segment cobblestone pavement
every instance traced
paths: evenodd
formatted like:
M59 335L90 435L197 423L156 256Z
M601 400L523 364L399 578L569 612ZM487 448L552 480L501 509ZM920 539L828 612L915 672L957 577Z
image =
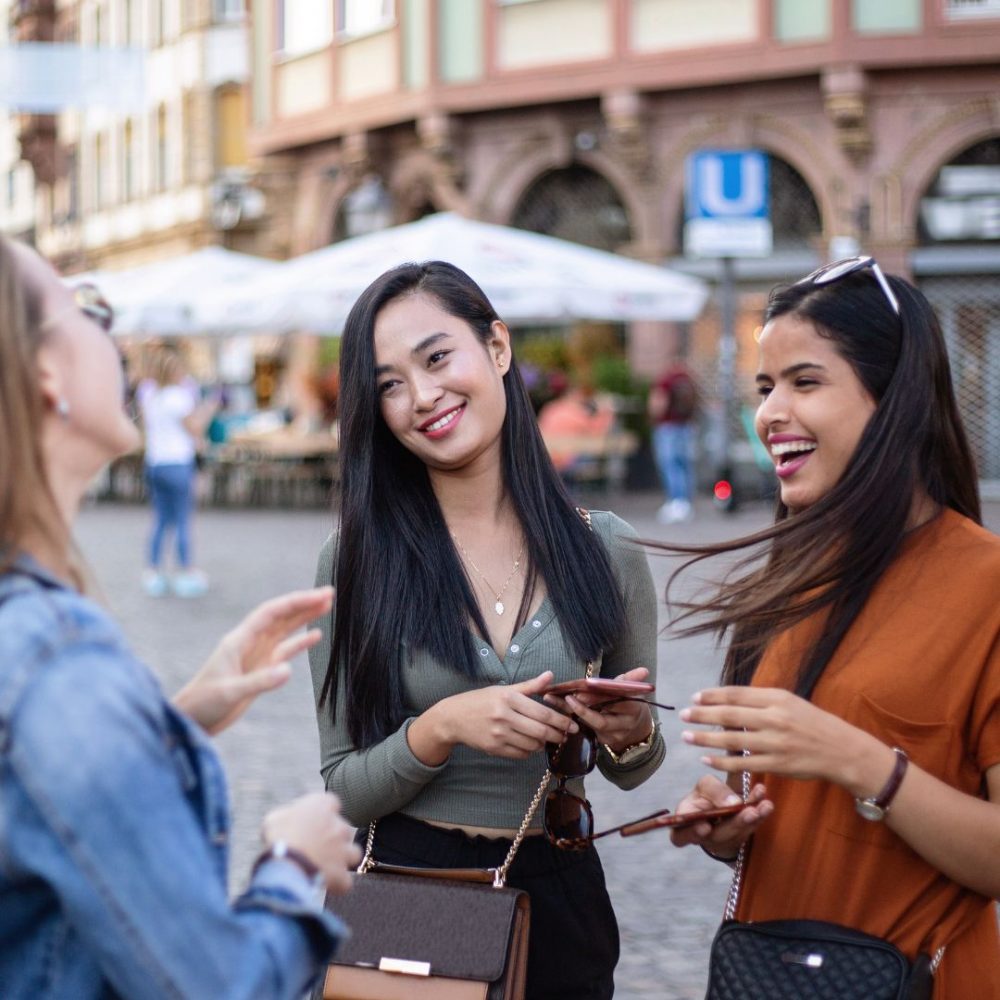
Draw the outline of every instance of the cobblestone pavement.
M195 538L199 562L211 577L211 592L201 600L149 599L138 586L149 513L141 507L101 505L83 511L78 536L111 611L122 624L137 653L153 668L170 694L180 687L227 629L258 602L283 591L312 584L317 551L332 526L332 515L313 511L202 510L197 515ZM722 909L730 872L695 850L674 850L663 835L653 834L631 840L609 838L601 842L601 852L621 927L622 955L616 978L619 1000L682 999L703 997L708 949ZM307 664L303 656L286 688L261 699L239 723L217 740L230 780L235 819L231 873L233 888L240 888L258 848L257 827L266 810L300 794L319 788L317 736ZM679 723L674 713L662 713L669 753L662 770L637 790L626 794L595 776L587 786L599 826L609 826L676 803L703 770L696 750L681 744ZM703 504L692 522L667 528L655 523L656 496L626 496L611 502L593 501L593 507L609 506L632 523L643 538L707 542L746 533L769 522L769 510L760 504L726 516ZM660 640L658 699L682 707L694 691L715 681L721 657L710 638ZM650 561L661 594L671 561L656 555ZM1000 503L987 506L987 522L1000 532Z

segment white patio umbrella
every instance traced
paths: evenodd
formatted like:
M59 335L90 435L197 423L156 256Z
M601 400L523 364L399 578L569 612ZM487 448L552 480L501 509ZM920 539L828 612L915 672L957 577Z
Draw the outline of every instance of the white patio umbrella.
M88 281L97 284L115 311L115 332L120 334L159 335L189 335L209 332L200 319L199 302L207 296L245 288L282 266L276 262L216 246L209 246L189 253L121 271L102 270L66 276L65 281L73 285Z
M337 243L291 260L251 284L204 297L195 321L217 332L299 329L338 334L354 301L373 279L390 267L407 261L444 260L459 266L483 287L501 317L512 322L559 322L575 319L610 320L690 320L699 314L709 292L705 282L661 267L530 232L471 220L452 213L441 213L411 223Z

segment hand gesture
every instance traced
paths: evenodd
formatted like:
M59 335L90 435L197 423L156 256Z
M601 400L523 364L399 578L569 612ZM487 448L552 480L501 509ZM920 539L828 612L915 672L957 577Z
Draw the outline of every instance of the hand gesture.
M328 890L336 894L342 894L351 888L350 872L361 861L361 850L353 841L352 829L341 816L339 799L331 793L315 792L301 797L268 813L262 825L262 838L268 846L280 841L301 852L320 869Z
M578 728L569 717L535 700L553 680L552 671L546 671L536 678L516 684L491 686L445 698L431 709L440 741L450 747L461 744L481 750L492 755L514 759L523 759L543 748L546 742L560 743L568 732L576 732Z
M328 587L290 593L262 603L225 636L196 675L174 698L175 705L196 721L210 734L221 732L239 718L259 694L282 686L290 676L290 659L319 642L321 634L318 628L292 635L302 626L329 611L332 605L333 589Z
M648 738L653 728L653 717L651 708L640 699L626 700L615 700L607 695L585 692L578 694L568 695L563 698L550 695L545 696L546 702L571 714L593 730L598 741L609 746L617 753ZM620 674L616 679L642 681L650 674L647 668L639 667Z
M823 779L852 788L852 775L859 761L880 754L892 758L888 749L872 736L786 690L737 686L704 690L694 696L695 705L683 710L680 717L684 721L725 728L705 731L685 731L684 741L716 752L701 758L705 764L730 774L747 770L756 773L770 773L800 779ZM727 753L748 750L749 755Z
M742 844L773 811L773 803L766 799L765 785L757 784L751 790L744 810L731 817L714 823L700 822L688 827L671 830L671 841L678 847L693 844L704 846L713 854L725 859L735 859ZM681 800L676 810L677 815L735 804L742 799L730 787L714 775L705 775L698 782L693 790Z

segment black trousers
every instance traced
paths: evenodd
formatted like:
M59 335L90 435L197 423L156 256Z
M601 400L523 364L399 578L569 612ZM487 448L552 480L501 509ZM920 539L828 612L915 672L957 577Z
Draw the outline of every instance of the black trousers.
M609 1000L614 994L613 972L619 958L619 933L598 855L593 846L582 852L564 851L551 846L543 835L524 838L509 872L507 885L527 891L531 904L531 916L527 981L527 1000ZM452 868L484 868L500 866L506 855L511 841L469 836L460 831L442 829L397 813L378 820L373 854L377 861L410 866ZM358 832L358 841L364 846L367 829Z

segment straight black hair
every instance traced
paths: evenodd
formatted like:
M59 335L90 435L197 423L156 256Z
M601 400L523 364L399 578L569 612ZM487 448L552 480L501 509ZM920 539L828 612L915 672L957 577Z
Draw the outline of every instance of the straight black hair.
M331 655L320 699L335 714L338 696L346 697L348 731L355 745L364 747L384 739L404 722L402 673L406 649L421 649L469 679L483 676L480 661L468 627L470 620L484 637L489 633L431 485L426 466L397 440L382 418L376 384L374 330L379 311L402 295L419 293L430 297L449 314L468 323L486 349L497 314L479 286L460 269L443 261L403 264L384 273L363 292L347 317L341 346L340 445L340 535L333 580L337 591ZM502 473L504 488L524 531L528 559L527 586L517 620L525 616L535 580L541 576L561 626L582 663L613 647L625 624L625 611L606 550L581 519L548 457L522 377L513 359L503 381L507 412L502 428Z
M709 599L677 603L682 612L674 624L699 616L699 623L681 628L684 634L712 631L731 636L721 679L724 684L749 684L768 644L779 632L821 610L827 615L821 635L800 662L795 691L807 699L880 578L896 556L906 533L914 498L924 491L934 503L982 523L975 465L956 404L946 347L938 319L924 295L900 277L886 276L901 308L898 316L871 272L864 270L827 284L799 283L776 288L770 296L764 323L788 315L810 323L844 357L877 405L840 480L826 496L792 517L779 497L774 525L754 535L711 546L659 546L694 557L673 574L667 592L680 572L707 557L721 553L748 552Z

